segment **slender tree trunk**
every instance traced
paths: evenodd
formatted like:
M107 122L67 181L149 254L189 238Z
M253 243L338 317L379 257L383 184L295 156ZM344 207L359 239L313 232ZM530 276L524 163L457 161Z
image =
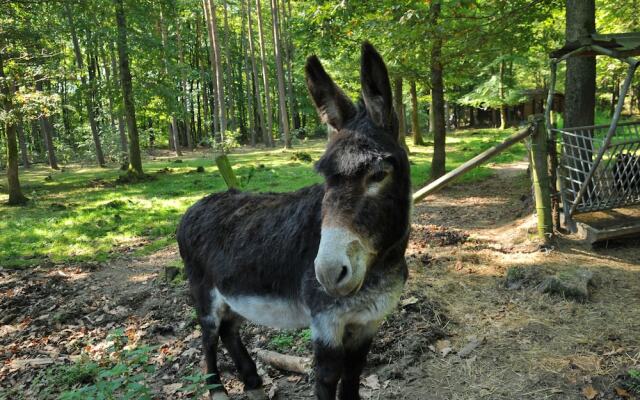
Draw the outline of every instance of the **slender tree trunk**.
M171 122L169 124L169 130L168 128L170 148L172 146L177 156L182 156L178 135L178 130L176 113L170 99L167 97L167 107L170 111ZM166 24L163 11L160 11L159 20L161 35L161 42L164 53L164 71L165 79L169 80L166 85L171 86L169 71L169 65L170 59L168 47L168 37Z
M299 118L297 102L294 93L293 68L293 63L294 49L291 32L290 31L289 24L291 13L291 6L289 0L282 0L283 18L283 23L282 24L284 32L283 36L283 40L285 51L285 56L287 67L287 92L289 108L289 112L292 123L294 129L300 129L300 118Z
M194 150L191 128L191 123L189 111L191 100L188 89L186 71L184 67L185 63L184 51L179 26L176 30L179 57L179 61L183 70L181 78L181 86L183 98L182 103L187 143L187 146L190 151Z
M225 69L227 77L226 81L228 82L228 88L227 92L229 97L228 118L228 124L231 130L235 130L237 126L236 117L233 98L231 96L233 92L233 79L231 66L230 41L230 37L228 24L227 7L227 0L222 0L223 10L223 43L225 43L224 49L226 61L225 64Z
M213 72L216 79L217 87L217 99L218 113L220 125L221 138L224 143L224 136L227 132L226 110L224 92L224 82L222 64L222 56L218 38L216 11L215 6L211 0L203 0L204 4L207 9L207 13L209 29L211 50L214 56L215 64L215 70Z
M87 117L89 122L96 151L96 158L100 166L105 166L105 162L99 135L97 124L95 118L95 108L93 103L94 89L95 87L92 78L95 72L95 66L88 65L88 70L90 77L89 87L84 73L84 65L82 53L80 47L75 23L73 19L73 12L70 8L69 3L65 1L64 6L65 13L71 31L72 41L76 63L80 76L82 88L86 90L88 87L89 91L85 97L85 103L87 111ZM88 42L91 43L89 35L87 36Z
M89 80L89 87L88 85L89 92L87 96L87 103L88 117L92 133L96 154L96 156L99 166L104 167L106 164L100 138L100 134L98 124L96 120L96 115L98 110L97 105L99 102L97 98L96 73L97 67L95 57L93 57L90 51L87 54L88 60L87 64ZM95 46L95 44L87 33L89 43Z
M565 88L565 101L564 124L565 128L594 125L595 114L596 72L596 57L572 57L567 60ZM566 42L572 42L595 32L595 0L566 0ZM570 137L572 143L567 148L574 163L571 173L572 189L579 192L581 185L575 182L583 182L588 171L583 171L583 163L588 163L592 161L593 153L591 130L584 130L585 138ZM588 201L590 189L585 192L584 200Z
M505 62L503 59L500 63L499 72L500 82L499 91L499 95L501 100L500 111L500 129L505 130L507 127L507 106L505 103L505 82L504 84L505 76Z
M279 28L279 21L278 0L271 0L272 25L273 27L273 39L278 86L279 111L285 149L291 148L291 142L286 105L285 78L284 76L283 65L281 50L281 42Z
M619 95L619 82L615 80L614 80L612 88L612 96L610 104L610 116L613 116L615 110Z
M251 16L252 13L251 8L251 0L247 0L247 14L248 36L249 49L252 73L253 77L253 83L251 86L253 89L255 101L255 110L257 115L258 121L257 125L259 126L261 136L263 139L266 146L270 145L268 138L268 134L265 128L265 116L263 110L259 87L260 78L255 57L255 50L253 38L253 24Z
M404 117L403 90L402 91L403 79L400 77L396 77L393 82L393 87L394 91L393 95L394 101L394 107L398 118L399 126L399 133L398 140L400 144L405 150L409 155L409 149L406 143L406 121Z
M125 122L121 106L119 106L117 111L118 127L121 155L121 169L125 169L129 166L128 155L128 143L125 125ZM115 52L115 48L112 41L108 42L110 56L111 68L113 72L113 88L122 87L119 79L120 73L117 63Z
M43 137L43 141L45 145L48 157L48 162L50 167L55 170L59 169L57 162L53 140L53 127L50 122L48 117L42 113L38 119L40 125L40 129ZM41 92L43 91L43 87L41 79L36 78L36 91Z
M17 136L22 160L23 168L27 169L31 168L31 164L29 160L28 153L27 143L25 138L23 126L21 122L17 126Z
M263 87L265 98L265 102L266 124L265 128L266 132L265 141L265 145L269 147L273 147L274 143L272 134L273 130L273 117L270 94L270 89L268 77L268 73L266 55L266 51L262 18L261 4L260 0L256 0L256 10L258 22L260 52L262 71Z
M130 170L140 176L144 176L139 143L139 137L136 122L135 106L132 87L132 79L129 66L126 19L124 9L123 0L114 0L116 12L116 16L118 31L118 40L117 45L120 64L120 78L123 94L123 100L126 119L129 137L129 154Z
M20 205L25 204L28 200L22 191L19 179L18 156L18 151L16 137L16 125L13 118L9 118L5 120L4 127L7 139L6 145L7 151L7 169L8 191L9 194L8 205ZM4 112L7 116L12 116L13 110L13 89L6 78L4 70L4 61L2 52L0 52L0 86L3 97L0 101Z
M431 63L430 67L431 73L432 101L434 143L434 150L431 168L431 178L436 179L445 174L446 150L446 133L445 118L444 95L443 68L441 59L442 41L442 37L437 37L432 40L431 55ZM441 4L439 0L435 0L431 3L430 10L430 20L432 27L437 27L441 9Z
M412 108L412 133L413 141L414 145L424 145L424 143L420 129L419 125L418 104L417 95L416 82L412 80L410 83L410 89Z

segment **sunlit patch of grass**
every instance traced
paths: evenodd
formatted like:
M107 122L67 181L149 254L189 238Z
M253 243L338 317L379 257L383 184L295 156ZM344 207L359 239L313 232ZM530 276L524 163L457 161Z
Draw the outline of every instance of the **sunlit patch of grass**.
M136 255L148 254L175 242L175 230L180 217L189 206L206 194L226 189L210 154L194 153L181 157L182 163L174 163L175 156L146 161L143 168L156 179L133 185L113 185L121 170L71 165L60 171L53 171L43 166L37 166L30 170L21 172L21 181L25 192L32 200L26 207L9 207L0 204L0 267L25 267L49 262L58 263L92 261L105 261L126 251ZM324 141L307 141L291 152L280 149L241 149L229 156L233 168L243 184L243 190L281 192L292 191L311 184L322 182L322 178L314 172L313 163L321 157L325 145ZM464 131L448 134L447 170L451 170L514 132L510 130L483 129ZM415 189L419 188L429 180L432 154L432 147L411 147L411 177ZM524 159L525 147L519 143L493 161L503 163ZM460 181L479 181L492 175L491 169L481 167L463 176ZM311 157L311 162L296 160L293 153L302 151ZM6 203L6 193L0 193L0 203ZM204 167L205 173L195 172L198 166Z

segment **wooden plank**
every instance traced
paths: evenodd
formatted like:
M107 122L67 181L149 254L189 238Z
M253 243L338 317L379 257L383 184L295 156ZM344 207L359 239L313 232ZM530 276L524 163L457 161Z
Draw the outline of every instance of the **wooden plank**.
M439 178L430 183L426 186L420 189L413 194L413 201L417 202L449 184L450 182L483 163L491 159L506 149L523 140L531 134L532 130L532 126L530 125L525 128L510 136L499 144L483 152L462 165Z

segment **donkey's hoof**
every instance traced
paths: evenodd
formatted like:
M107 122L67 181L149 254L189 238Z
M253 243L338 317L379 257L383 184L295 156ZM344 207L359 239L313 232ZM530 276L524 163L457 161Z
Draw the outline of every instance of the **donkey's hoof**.
M245 390L245 394L246 394L249 400L267 400L268 398L263 389L264 388L256 388L258 389Z
M224 392L218 391L219 392L214 392L214 393L210 395L210 400L228 400L230 399L228 395Z

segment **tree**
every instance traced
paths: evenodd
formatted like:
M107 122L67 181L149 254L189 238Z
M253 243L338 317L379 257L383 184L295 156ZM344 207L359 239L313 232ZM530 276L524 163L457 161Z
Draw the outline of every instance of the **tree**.
M118 39L117 44L120 67L120 79L122 87L123 100L128 132L129 138L129 171L140 177L144 176L140 151L139 138L136 122L136 115L132 87L132 78L130 70L127 37L127 26L123 0L114 0L116 19L118 31Z
M167 99L167 105L170 110L171 120L168 127L169 131L170 143L172 144L177 156L183 156L180 147L178 133L178 125L175 108L173 104L171 104L171 99ZM169 67L170 59L168 47L168 38L166 22L164 17L164 13L161 9L160 14L160 21L159 19L162 45L164 52L164 66L165 78L169 79L170 77Z
M28 200L23 194L20 186L18 164L18 151L16 137L16 120L13 108L13 94L14 90L9 80L4 71L4 53L0 51L0 86L2 95L2 110L4 114L4 128L7 138L7 174L9 198L8 205L18 205L25 204Z
M432 39L430 64L431 78L431 111L433 114L433 129L434 149L431 167L431 178L436 179L445 174L446 150L445 152L446 138L444 95L443 68L441 59L442 47L442 38L438 36ZM439 0L435 0L431 2L430 11L430 22L433 28L438 25L441 11L441 5Z
M224 91L224 83L222 63L222 56L218 37L216 11L215 6L211 0L203 0L203 4L205 9L205 14L209 28L209 37L212 56L213 58L212 69L215 68L212 72L216 82L216 92L218 111L218 115L220 126L221 141L224 142L224 138L226 134L227 128L226 109Z
M406 122L404 106L403 99L403 79L400 77L396 77L393 82L393 90L394 106L396 113L398 117L399 129L399 133L398 140L401 146L409 153L408 145L407 147L406 142Z
M278 0L271 0L271 7L273 31L273 40L278 86L279 109L281 126L283 134L284 146L286 149L291 148L291 142L287 112L286 103L285 81L282 56L281 51L281 45L279 21Z
M258 22L260 53L262 70L263 86L263 90L265 99L266 121L266 131L267 133L265 145L268 147L273 147L274 145L272 134L273 128L272 112L268 74L263 25L261 5L260 0L256 0L256 11Z
M412 132L413 142L416 146L420 145L424 145L424 141L420 129L419 123L417 91L415 79L410 82L410 89L412 109Z
M565 86L565 97L564 128L594 125L595 112L596 72L596 57L572 57L567 60L567 68ZM595 0L566 0L566 42L572 42L595 32ZM588 171L584 171L583 162L589 162L593 159L592 130L583 130L579 135L587 135L582 139L573 136L569 137L571 145L566 147L571 154L570 160L575 164L570 170L573 191L579 192L581 184L585 179ZM584 195L584 200L588 199L591 190L587 190Z
M255 58L255 52L253 36L253 26L251 15L251 0L248 0L246 6L248 33L249 55L253 80L253 84L249 85L254 89L255 107L258 120L258 125L263 139L266 146L270 146L270 142L267 130L265 128L265 118L262 106L260 91L260 79Z
M94 99L96 95L95 84L95 64L91 60L88 64L89 84L89 90L85 100L86 108L96 152L96 157L99 165L103 167L106 165L99 134L98 127L95 116L95 108ZM84 68L83 56L81 51L75 23L73 17L73 12L70 8L68 2L64 2L64 8L72 38L72 42L78 70L83 88L87 88L87 81L83 72ZM87 41L89 45L96 45L92 41L89 29L87 27Z

